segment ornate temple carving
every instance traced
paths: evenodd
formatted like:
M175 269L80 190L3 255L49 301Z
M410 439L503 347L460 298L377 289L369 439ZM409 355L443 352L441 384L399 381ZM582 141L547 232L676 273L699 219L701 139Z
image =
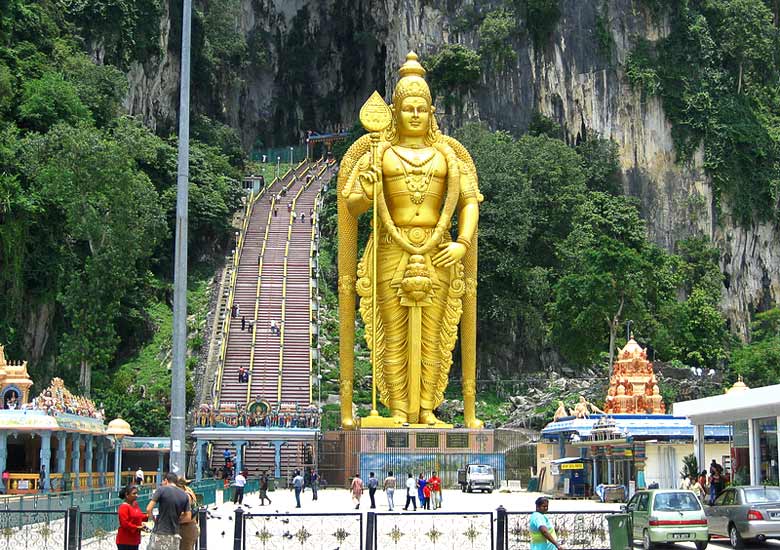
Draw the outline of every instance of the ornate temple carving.
M27 403L29 398L29 390L33 383L27 371L27 361L7 361L5 355L4 346L0 344L0 397L3 409L16 409Z
M632 337L623 349L619 351L617 359L613 365L609 388L606 396L604 409L607 414L666 414L665 405L661 396L652 363L647 358L647 352Z

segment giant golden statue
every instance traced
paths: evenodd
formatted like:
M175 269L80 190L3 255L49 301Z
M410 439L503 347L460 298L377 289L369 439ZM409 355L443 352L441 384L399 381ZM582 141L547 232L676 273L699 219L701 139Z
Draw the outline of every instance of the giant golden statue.
M464 417L467 428L483 427L475 413L477 232L480 196L474 162L459 142L440 133L435 119L430 90L423 77L425 72L412 51L399 71L401 77L394 90L390 108L376 91L361 110L361 123L370 133L356 141L344 156L338 177L340 358L342 426L347 430L356 427L352 411L354 366L355 294L360 296L360 312L366 328L366 341L371 350L373 389L373 410L361 425L369 427L390 427L404 425L446 426L435 417L434 410L443 400L460 322ZM372 233L359 265L357 261L358 217L371 209ZM382 402L390 409L391 418L380 417L376 409L376 390ZM457 209L459 231L454 242L449 231Z

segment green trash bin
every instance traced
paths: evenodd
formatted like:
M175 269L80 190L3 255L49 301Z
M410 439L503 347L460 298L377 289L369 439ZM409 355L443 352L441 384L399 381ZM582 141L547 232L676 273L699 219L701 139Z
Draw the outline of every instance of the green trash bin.
M276 482L275 478L271 477L269 477L268 480L268 491L275 491L276 483Z
M630 550L632 547L632 539L630 531L630 518L629 514L613 514L607 516L610 542L610 550Z

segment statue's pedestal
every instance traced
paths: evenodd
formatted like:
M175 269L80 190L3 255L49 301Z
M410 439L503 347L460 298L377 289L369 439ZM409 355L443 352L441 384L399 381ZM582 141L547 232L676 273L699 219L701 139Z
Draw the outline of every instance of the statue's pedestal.
M382 480L390 470L394 472L401 488L409 472L416 478L421 472L428 478L435 471L443 481L445 488L457 488L457 471L469 464L485 464L493 466L496 473L496 487L505 477L505 454L496 451L494 430L484 429L457 429L449 427L411 426L400 428L369 428L364 425L354 435L360 441L357 465L363 479L367 479L371 471Z
M361 428L403 429L410 429L414 430L425 429L439 429L448 430L453 429L453 425L442 422L438 422L434 424L411 424L409 423L399 424L391 418L379 416L368 416L359 419L359 424Z

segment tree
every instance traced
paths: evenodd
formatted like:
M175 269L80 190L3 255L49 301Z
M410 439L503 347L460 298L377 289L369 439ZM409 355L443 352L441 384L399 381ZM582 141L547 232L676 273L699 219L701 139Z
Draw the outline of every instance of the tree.
M75 85L65 80L61 74L54 72L45 72L41 78L27 81L23 85L22 99L19 109L21 121L33 130L44 132L54 125L61 122L72 124L91 119L91 113L81 100Z
M91 388L91 369L95 366L106 366L113 357L118 343L114 325L120 313L120 305L145 271L156 243L165 230L159 199L149 179L137 166L129 152L119 142L95 128L83 125L76 127L60 124L44 135L32 135L24 145L24 159L28 177L36 189L41 201L58 221L57 226L62 235L59 245L62 261L58 267L59 291L57 297L65 312L65 329L60 348L64 363L79 367L81 385L88 396Z
M678 360L687 365L706 368L717 368L726 357L729 341L729 337L725 319L719 308L722 286L722 276L719 266L719 252L705 236L695 236L677 242L677 252L672 267L677 296L659 305L657 328L653 331L654 346L666 360Z
M443 96L445 110L449 113L454 106L460 111L462 107L462 97L478 85L481 75L481 56L473 50L460 44L445 44L434 54L425 63L431 88L435 101L438 96Z
M751 325L751 342L736 349L732 352L731 361L729 366L732 382L740 374L748 386L755 387L776 384L780 374L780 308L774 308L765 312L757 313Z
M654 287L655 267L648 259L647 252L651 248L645 237L645 226L635 206L625 197L593 192L575 211L573 232L560 244L559 251L563 265L563 273L555 287L555 300L552 305L553 319L553 338L565 356L572 360L583 362L594 362L602 350L605 342L599 335L608 334L609 365L613 362L617 333L625 318L640 322L647 317L648 305L651 291Z
M513 48L512 40L515 34L515 25L513 16L508 10L498 9L487 14L480 26L478 31L479 45L479 51L481 58L497 67L502 67L514 61L517 55Z

